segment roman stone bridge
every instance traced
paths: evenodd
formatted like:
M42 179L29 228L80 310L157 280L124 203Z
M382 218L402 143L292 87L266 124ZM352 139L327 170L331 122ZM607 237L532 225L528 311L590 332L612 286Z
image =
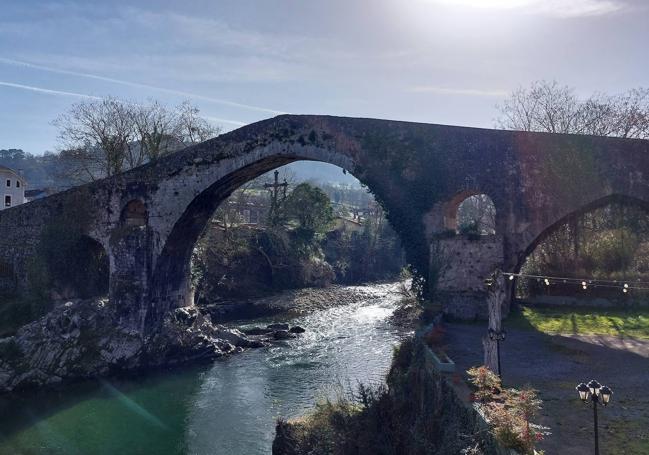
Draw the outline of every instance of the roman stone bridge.
M368 119L286 115L252 124L114 177L83 186L0 212L0 257L5 281L10 277L20 290L28 286L34 263L43 267L43 246L69 232L77 232L100 243L109 256L109 301L142 329L153 327L167 310L194 303L189 264L194 245L218 205L240 185L276 167L298 160L313 160L334 164L353 174L374 193L403 242L410 263L424 276L435 282L447 313L471 318L484 307L484 280L497 266L509 271L517 270L531 250L555 226L585 211L615 200L649 206L649 141L480 129ZM496 234L471 239L455 234L457 208L464 199L475 194L488 194L496 208ZM66 260L61 267L77 267L75 260Z

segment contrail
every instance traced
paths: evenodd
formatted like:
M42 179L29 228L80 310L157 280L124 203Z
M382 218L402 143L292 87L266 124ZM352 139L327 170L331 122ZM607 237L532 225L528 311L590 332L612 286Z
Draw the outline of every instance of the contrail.
M155 86L97 75L88 73L72 71L46 66L34 64L28 62L2 57L0 57L0 62L8 65L19 66L55 73L87 78L138 88L143 88L185 97L202 100L219 104L278 115L287 113L281 111L253 105L245 104L223 99L205 96L183 91Z
M238 126L244 126L248 124L248 123L240 121L233 120L221 118L220 117L208 116L201 116L204 118L208 120L210 120L217 123L225 123L232 124Z
M4 81L0 81L0 86L3 86L18 89L31 91L50 95L75 97L79 98L96 100L100 100L104 98L96 96L73 92L49 89ZM210 116L204 116L205 119L218 123L226 123L238 126L245 126L247 123L239 121Z
M49 89L33 86L26 85L3 81L0 81L0 86L2 86L30 91L47 94L61 96L68 96L89 99L100 100L103 98L100 97L84 94L73 92Z

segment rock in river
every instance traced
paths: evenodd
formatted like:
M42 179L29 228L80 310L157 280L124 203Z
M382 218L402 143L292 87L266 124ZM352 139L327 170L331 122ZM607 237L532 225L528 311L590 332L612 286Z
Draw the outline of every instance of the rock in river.
M273 337L277 340L282 340L296 338L295 334L291 333L287 330L276 330L273 335Z
M267 326L268 329L275 330L289 330L289 324L283 323L274 323L276 324L271 324Z
M30 386L37 387L71 379L95 377L108 374L112 372L177 364L193 360L215 358L247 348L264 346L263 342L249 339L240 331L213 324L209 316L202 313L195 307L178 308L168 312L159 328L154 331L143 333L137 322L122 317L104 300L84 300L60 305L38 320L24 326L13 336L0 340L0 393Z

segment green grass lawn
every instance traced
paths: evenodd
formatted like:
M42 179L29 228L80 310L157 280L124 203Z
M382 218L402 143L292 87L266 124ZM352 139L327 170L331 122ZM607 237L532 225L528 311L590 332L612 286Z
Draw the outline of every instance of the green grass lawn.
M649 339L649 308L637 309L612 309L588 308L537 306L521 305L519 310L512 313L508 318L506 323L508 327L523 329L531 329L550 334L612 335Z

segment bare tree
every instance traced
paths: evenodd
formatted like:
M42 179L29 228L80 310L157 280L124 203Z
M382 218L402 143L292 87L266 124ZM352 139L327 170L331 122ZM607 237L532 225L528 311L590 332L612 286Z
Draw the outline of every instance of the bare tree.
M166 154L217 135L220 131L199 116L199 110L186 101L172 110L153 100L144 105L122 101L115 98L107 98L96 101L85 101L73 105L70 110L59 117L52 123L59 128L59 138L62 144L62 150L60 154L67 176L81 183L111 176L160 158Z
M78 165L74 172L74 176L82 179L93 180L123 172L126 161L132 159L129 148L134 139L132 124L132 111L130 107L114 98L108 98L98 101L90 101L74 104L70 110L54 121L54 125L60 129L59 137L64 145L64 150L70 151L65 155L65 159L74 159Z
M133 124L139 143L141 157L149 161L153 161L165 154L183 147L176 137L176 131L178 128L178 122L177 115L156 101L152 101L149 105L139 105L134 107L134 113Z
M205 120L199 116L199 109L192 105L187 100L177 107L177 119L174 134L184 145L188 145L205 141L217 135L220 131Z
M508 98L499 106L500 116L496 122L498 127L515 130L560 133L586 134L630 138L649 138L649 89L640 88L631 90L619 95L611 95L596 93L585 99L579 99L573 87L559 85L556 81L536 81L527 88L521 87L512 92Z

